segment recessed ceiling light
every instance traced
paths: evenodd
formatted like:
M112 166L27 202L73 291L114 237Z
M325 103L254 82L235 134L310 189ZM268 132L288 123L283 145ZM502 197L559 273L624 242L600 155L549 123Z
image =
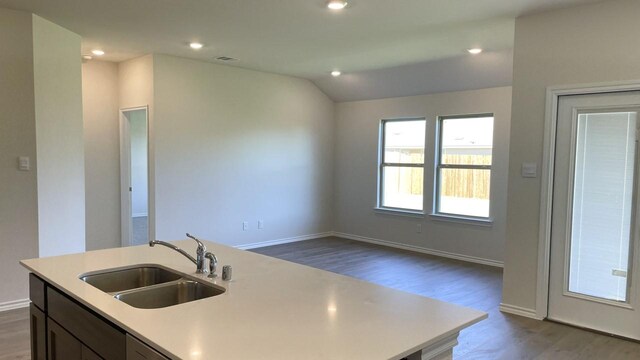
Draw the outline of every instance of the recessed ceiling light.
M84 55L81 57L85 60L92 60L92 56L90 55Z
M347 1L343 0L330 0L327 2L327 6L329 9L336 10L340 10L344 9L347 5L348 4Z
M93 52L92 53L97 56L101 56L105 54L106 53L102 50L96 49L91 51Z
M333 77L337 77L341 75L341 71L335 70L331 72L331 74Z
M474 48L466 50L471 54L475 55L480 54L483 50L480 48Z
M190 47L195 50L201 49L203 46L203 44L195 42L193 42L189 44Z

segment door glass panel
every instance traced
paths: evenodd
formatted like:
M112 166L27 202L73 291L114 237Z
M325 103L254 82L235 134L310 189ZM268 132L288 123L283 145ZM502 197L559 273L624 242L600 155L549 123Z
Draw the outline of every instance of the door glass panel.
M636 112L585 113L578 116L575 149L575 169L573 196L568 291L590 296L623 302L627 302L627 275L630 271L629 266L630 243L632 222L635 152Z

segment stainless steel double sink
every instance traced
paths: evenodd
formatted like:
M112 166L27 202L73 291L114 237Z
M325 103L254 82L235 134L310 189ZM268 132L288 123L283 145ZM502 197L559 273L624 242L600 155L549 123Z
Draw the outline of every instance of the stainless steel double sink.
M112 269L80 275L81 280L113 296L117 299L133 307L145 309L151 309L162 308L216 296L224 293L225 289L212 284L187 278L186 275L157 265L142 265L124 269Z

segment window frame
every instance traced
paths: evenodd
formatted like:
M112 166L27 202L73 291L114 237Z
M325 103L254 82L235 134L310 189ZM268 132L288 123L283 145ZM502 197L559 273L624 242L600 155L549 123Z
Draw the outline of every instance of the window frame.
M425 173L427 138L427 121L426 117L407 117L405 118L399 118L381 119L379 127L379 142L378 165L378 175L377 202L375 210L386 212L392 212L410 215L425 215L424 192L425 186L424 182L426 178ZM389 163L385 162L386 134L385 125L390 122L408 122L411 121L425 121L425 127L423 153L423 163ZM422 210L407 208L392 207L383 205L384 199L384 167L398 167L423 168L423 183L422 206Z
M473 113L475 114L453 115L438 116L436 124L436 141L435 148L436 154L434 168L434 183L433 206L431 216L448 219L467 220L475 222L490 223L493 221L492 216L493 192L489 188L489 213L486 217L452 213L448 213L439 211L440 206L441 172L442 169L449 169L488 170L490 175L490 180L493 178L493 164L494 158L493 154L495 146L495 113ZM444 127L443 124L444 120L461 119L488 118L488 117L493 118L493 137L491 147L492 161L492 165L475 165L453 164L442 164L442 139ZM490 187L494 182L490 181Z

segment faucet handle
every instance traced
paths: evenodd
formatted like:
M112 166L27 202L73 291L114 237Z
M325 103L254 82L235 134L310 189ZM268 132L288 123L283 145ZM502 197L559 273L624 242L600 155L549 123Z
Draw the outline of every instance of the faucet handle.
M188 233L186 233L186 235L187 237L192 239L197 242L197 247L198 245L197 252L202 253L204 253L206 250L206 246L198 239L194 236Z
M213 278L218 276L215 274L217 266L218 261L216 255L210 252L205 253L205 258L209 259L209 269L210 275L209 273L208 277Z

